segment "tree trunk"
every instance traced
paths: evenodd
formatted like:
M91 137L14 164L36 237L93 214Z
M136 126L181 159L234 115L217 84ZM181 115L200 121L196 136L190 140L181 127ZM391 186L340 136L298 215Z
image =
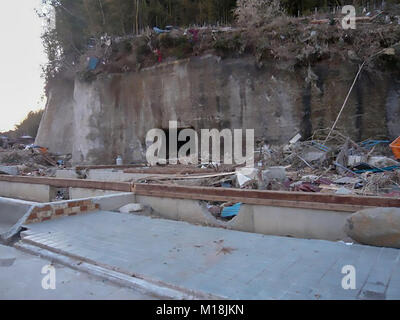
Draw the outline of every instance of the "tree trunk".
M139 34L139 29L138 31L139 27L138 23L139 15L139 0L136 0L136 24L135 22L136 28L135 26L136 30L136 34Z

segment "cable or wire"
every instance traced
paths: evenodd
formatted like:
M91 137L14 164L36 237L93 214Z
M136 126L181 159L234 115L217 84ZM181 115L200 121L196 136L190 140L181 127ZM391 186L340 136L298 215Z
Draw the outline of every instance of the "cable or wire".
M328 135L324 141L325 145L327 141L331 135L337 124L346 105L354 86L357 81L362 70L365 64L369 61L388 50L389 48L393 48L399 45L400 45L400 42L395 44L390 47L384 49L372 55L366 59L364 61L361 66L360 66L352 85L347 95L340 111Z

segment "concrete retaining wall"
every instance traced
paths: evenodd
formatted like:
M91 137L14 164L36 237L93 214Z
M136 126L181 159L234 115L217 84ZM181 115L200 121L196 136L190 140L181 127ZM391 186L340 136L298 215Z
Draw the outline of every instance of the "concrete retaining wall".
M192 223L217 227L223 227L235 230L247 232L253 232L268 235L287 236L299 238L314 239L321 239L335 241L347 238L344 229L346 219L351 213L322 210L318 210L278 207L255 205L242 205L240 212L235 218L228 222L221 221L212 216L201 202L197 200L175 199L144 196L136 195L136 201L144 205L150 206L160 217L168 219L186 221Z
M91 180L100 181L109 181L124 182L128 182L140 179L143 179L147 177L156 175L159 176L169 176L169 174L162 174L140 173L124 173L123 170L111 169L91 169L87 171L87 179ZM57 170L56 175L57 178L66 179L77 179L79 178L75 170L71 169L64 169L62 170Z
M69 193L70 199L78 199L95 197L99 197L109 195L121 194L120 193L119 191L108 191L95 189L79 188L69 188Z
M18 232L21 224L25 219L27 215L29 215L33 208L37 203L30 202L19 200L3 198L0 198L0 239L7 240L11 237L17 232Z
M25 201L0 197L0 239L7 241L20 231L22 226L54 219L82 214L99 210L114 211L125 205L136 201L134 193L119 193L117 194L83 199L46 203L29 202Z
M0 196L2 197L19 199L28 201L43 202L47 202L51 201L50 197L51 191L51 187L47 185L43 185L23 183L17 183L4 181L0 181Z
M53 201L56 195L57 188L48 185L42 184L33 184L17 182L0 181L0 197L10 198L23 200L28 201L33 201L39 203L47 203ZM103 196L120 194L120 191L114 191L93 189L83 188L69 188L69 193L71 201L72 200Z
M93 198L92 197L93 202L97 205L99 205L100 209L106 211L116 211L127 204L136 203L136 198L135 194L131 193L120 193L116 194L100 196Z
M99 75L96 80L90 83L72 79L62 79L62 74L53 80L48 92L47 106L37 135L36 144L47 147L53 152L72 153L74 164L112 164L120 154L126 163L145 159L146 142L145 138L148 131L155 128L168 128L168 121L177 119L179 127L191 127L198 132L202 129L254 129L256 137L263 138L270 144L285 144L299 131L303 137L309 137L315 130L330 127L337 117L338 112L359 68L358 63L346 62L334 56L329 61L322 61L314 65L297 68L295 73L285 61L264 61L264 67L260 68L254 58L223 59L209 55L160 64L135 72ZM365 69L358 79L354 94L350 96L340 123L341 130L354 140L362 141L370 137L384 136L394 140L400 133L399 78L394 67L392 72L381 72L379 76ZM311 81L306 81L311 71L313 76Z

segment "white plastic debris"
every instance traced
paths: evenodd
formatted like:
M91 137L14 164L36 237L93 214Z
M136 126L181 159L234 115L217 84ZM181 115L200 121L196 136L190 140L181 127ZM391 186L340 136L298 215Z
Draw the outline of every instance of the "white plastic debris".
M339 241L338 242L348 246L350 246L354 244L351 242L346 242L341 240Z
M380 168L398 165L400 163L390 158L382 156L372 156L374 157L370 157L368 161L368 164L375 167Z
M304 154L303 155L304 160L305 160L310 163L310 162L319 161L324 161L326 157L326 153L321 151L311 151Z
M296 136L292 138L289 142L291 145L296 143L303 137L299 134L296 135Z
M119 209L119 212L124 213L139 212L143 210L144 208L142 204L136 204L132 203L124 206Z
M238 183L240 187L244 187L247 184L252 181L255 181L257 178L258 173L258 169L253 168L249 168L245 167L246 168L241 168L236 170L236 175Z
M348 195L352 194L352 191L344 187L342 187L336 191L336 194L341 195Z
M357 155L350 155L348 158L348 166L352 167L366 161L366 157L365 156Z
M302 176L301 179L301 180L305 182L309 182L313 183L314 182L317 180L318 180L319 177L315 175L304 175L306 176Z
M333 182L336 184L354 184L362 182L362 180L358 178L352 177L344 177L339 179Z

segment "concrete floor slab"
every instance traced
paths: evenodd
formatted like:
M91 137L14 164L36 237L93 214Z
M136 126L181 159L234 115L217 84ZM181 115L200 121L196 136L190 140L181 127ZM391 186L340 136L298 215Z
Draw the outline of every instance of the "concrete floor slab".
M85 261L93 261L101 265L116 268L123 272L133 274L177 287L214 295L222 298L239 299L366 299L374 298L400 299L400 271L398 267L400 250L356 245L346 245L345 243L271 236L192 225L187 223L104 211L80 216L59 219L29 226L29 230L24 234L23 241L46 247L56 252L76 256ZM341 285L343 277L342 268L347 265L354 265L356 272L356 290L344 290Z
M48 260L44 259L22 252L11 247L0 245L0 299L3 300L69 300L73 299L84 300L110 300L117 299L132 300L155 299L152 297L128 288L123 288L110 282L69 268L58 264L53 264L56 272L56 290L45 290L42 286L42 280L46 275L42 273L42 268L52 263ZM12 263L2 264L6 257L13 260Z

